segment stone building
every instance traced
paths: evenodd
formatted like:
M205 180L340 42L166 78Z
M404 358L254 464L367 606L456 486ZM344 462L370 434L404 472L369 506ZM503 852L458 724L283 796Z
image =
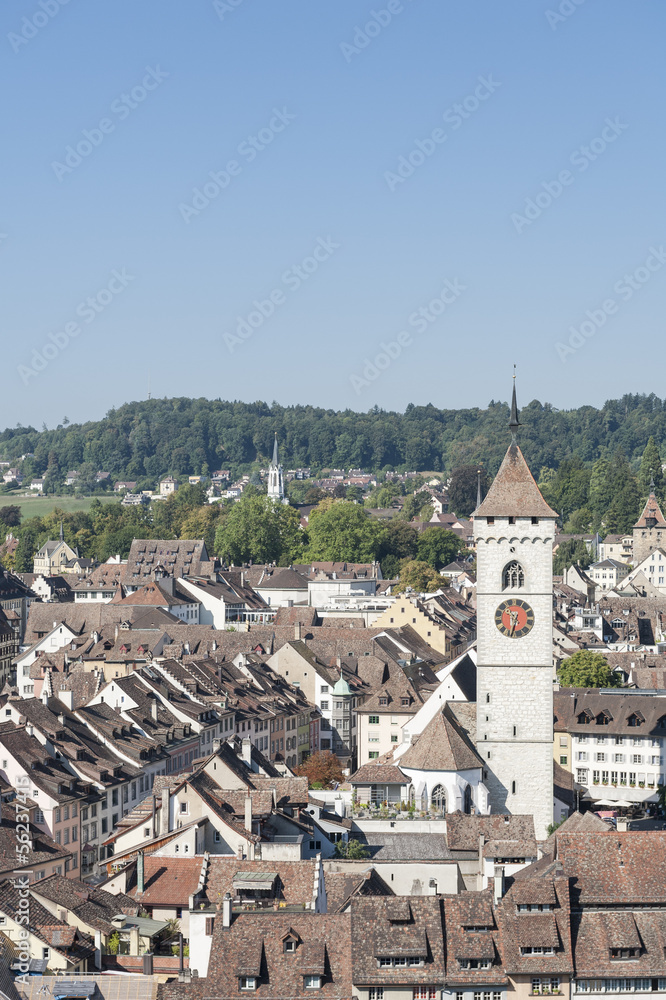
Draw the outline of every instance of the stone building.
M654 481L650 485L650 494L646 502L644 510L633 528L633 562L635 566L642 562L652 551L660 547L666 547L666 520L663 515L654 491Z
M483 779L489 793L491 812L532 813L538 838L544 836L553 816L553 699L552 548L557 515L543 499L514 436L519 426L514 384L510 426L514 437L490 490L474 514L478 575L477 598L477 749L484 762Z

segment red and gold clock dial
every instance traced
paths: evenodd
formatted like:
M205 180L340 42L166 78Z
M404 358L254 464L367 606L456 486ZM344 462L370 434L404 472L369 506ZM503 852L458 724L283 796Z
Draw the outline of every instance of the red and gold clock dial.
M527 602L512 598L501 603L495 613L495 624L502 634L510 638L518 638L527 635L531 630L534 624L534 612Z

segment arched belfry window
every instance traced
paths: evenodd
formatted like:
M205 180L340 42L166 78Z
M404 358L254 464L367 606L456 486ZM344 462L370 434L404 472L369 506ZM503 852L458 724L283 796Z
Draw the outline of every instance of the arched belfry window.
M503 572L503 589L514 589L524 587L524 572L520 563L516 561L511 561L505 568Z

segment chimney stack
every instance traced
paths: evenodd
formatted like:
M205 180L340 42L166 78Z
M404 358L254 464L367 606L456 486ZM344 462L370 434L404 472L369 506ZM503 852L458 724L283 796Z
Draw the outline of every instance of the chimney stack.
M505 881L504 868L495 866L495 869L493 879L493 895L495 904L501 899L502 899L505 891Z
M242 749L241 753L242 759L248 766L252 770L252 743L251 739L246 737L242 741Z
M137 854L137 894L143 894L145 886L144 869L144 852L140 849Z
M300 621L295 624L295 640L301 640L302 636L302 626Z
M224 928L229 928L231 924L232 910L232 901L230 893L228 891L224 897L222 905L222 919Z
M156 696L153 696L151 703L151 717L154 721L158 721L158 701Z
M170 832L170 819L169 815L170 801L170 791L168 787L162 790L161 797L162 804L160 818L160 834L165 834Z
M249 788L246 793L245 802L245 829L250 833L252 833L252 823L253 819L252 806L252 799Z

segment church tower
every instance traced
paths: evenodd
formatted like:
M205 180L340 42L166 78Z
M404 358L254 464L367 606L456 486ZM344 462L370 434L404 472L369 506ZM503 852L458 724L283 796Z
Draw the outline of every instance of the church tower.
M553 641L552 618L552 549L557 515L544 500L515 440L519 424L514 380L510 424L513 438L497 475L486 496L473 514L477 556L477 749L484 762L484 781L488 789L491 811L533 815L537 838L544 838L553 817Z
M666 543L666 522L655 494L654 478L650 484L650 493L640 518L633 527L633 563L635 567L641 562L653 551Z
M268 469L268 497L279 502L287 503L284 488L283 469L278 460L278 449L277 434L276 432L274 443L273 457Z

